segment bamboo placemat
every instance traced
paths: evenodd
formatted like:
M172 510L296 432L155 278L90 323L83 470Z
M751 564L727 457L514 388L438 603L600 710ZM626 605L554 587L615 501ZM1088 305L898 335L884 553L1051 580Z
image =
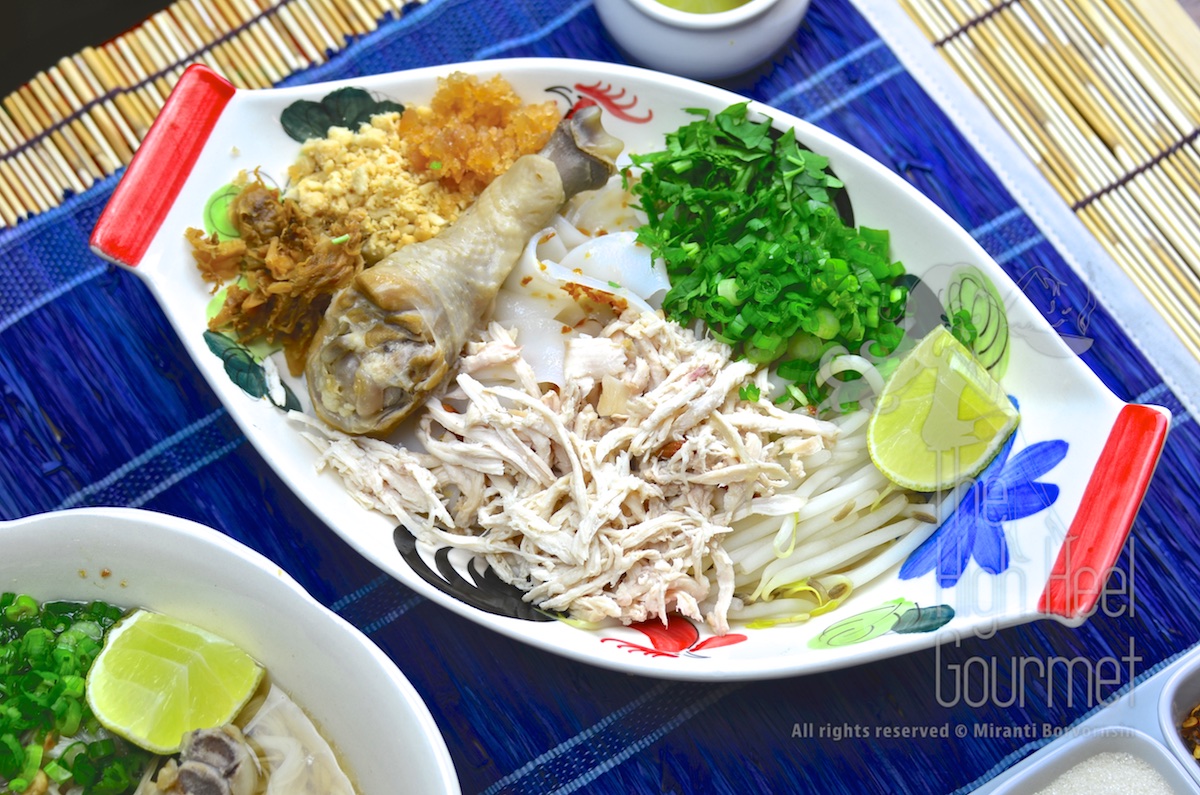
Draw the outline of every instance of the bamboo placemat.
M390 16L398 16L412 0L180 0L134 28L108 42L62 59L2 100L0 119L0 229L58 205L68 195L79 192L128 164L182 71L192 63L205 63L240 88L266 88L297 71L323 62L353 39L371 31Z
M1200 150L1197 146L1200 124L1200 29L1174 0L901 0L902 5L934 46L991 111L1076 214L1155 307L1193 355L1200 356Z

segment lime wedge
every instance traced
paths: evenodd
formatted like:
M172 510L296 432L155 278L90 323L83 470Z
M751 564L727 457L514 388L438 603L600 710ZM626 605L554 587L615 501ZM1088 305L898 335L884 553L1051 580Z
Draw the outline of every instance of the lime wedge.
M223 638L174 618L138 609L112 627L86 678L86 698L95 716L105 728L139 746L159 754L177 753L184 735L196 729L218 727L230 722L254 693L264 673L263 668L245 652Z
M938 326L904 357L886 385L868 423L867 442L871 458L884 475L901 487L924 492L943 490L980 473L994 457L1019 422L1019 413L1000 385L980 362L944 326Z

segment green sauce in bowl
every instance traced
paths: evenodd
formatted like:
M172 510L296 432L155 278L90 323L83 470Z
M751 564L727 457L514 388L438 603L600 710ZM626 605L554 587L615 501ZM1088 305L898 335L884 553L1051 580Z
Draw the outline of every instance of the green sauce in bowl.
M731 10L745 4L750 0L656 0L661 4L677 10L693 13L716 13Z

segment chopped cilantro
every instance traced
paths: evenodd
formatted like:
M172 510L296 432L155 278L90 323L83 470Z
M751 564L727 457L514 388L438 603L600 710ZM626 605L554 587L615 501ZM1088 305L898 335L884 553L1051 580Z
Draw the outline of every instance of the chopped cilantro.
M665 262L671 286L662 306L667 315L685 325L698 318L739 356L773 367L797 388L787 390L797 403L819 403L824 393L813 383L822 356L835 345L881 358L894 351L904 335L899 322L907 300L903 265L890 261L888 232L845 225L833 205L830 194L844 185L827 171L828 159L798 146L793 129L776 135L770 119L750 120L747 103L739 103L713 115L703 110L688 110L700 118L667 135L665 150L630 156L642 175L629 186L649 217L637 238Z

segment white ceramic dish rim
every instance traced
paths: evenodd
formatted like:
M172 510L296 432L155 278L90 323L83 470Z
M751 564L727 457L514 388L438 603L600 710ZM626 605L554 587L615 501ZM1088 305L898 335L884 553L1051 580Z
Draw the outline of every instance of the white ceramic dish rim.
M163 212L165 219L138 258L127 258L99 232L118 232L116 223L98 225L92 248L110 260L132 266L148 282L197 364L256 448L305 503L363 555L418 592L489 627L534 646L589 663L645 675L692 680L755 679L835 669L933 646L933 635L892 636L884 643L807 653L786 628L772 628L775 652L764 658L741 656L689 661L689 668L599 649L601 643L581 644L580 631L560 623L539 624L483 613L423 582L395 554L381 555L372 545L383 543L341 526L336 509L315 495L312 485L269 432L279 424L248 404L197 339L204 318L177 294L183 288L158 271L182 255L181 229L198 223L203 200L239 168L256 168L241 149L268 144L237 139L237 122L260 126L293 100L318 98L335 87L352 85L405 101L405 91L431 93L435 79L455 70L487 74L500 73L517 83L543 91L576 75L578 88L586 80L624 88L672 97L671 107L656 106L658 125L673 128L676 120L691 119L681 109L702 104L716 109L746 99L732 93L682 78L615 64L550 58L526 58L434 66L405 72L257 92L229 91L227 110L216 112L208 145L197 154L203 167L180 169L184 183ZM968 262L984 270L1000 285L1011 288L1012 313L1043 331L1051 330L1046 321L971 236L951 221L936 205L890 171L824 130L753 101L751 111L771 115L780 126L795 125L800 140L830 158L834 168L850 187L860 223L884 214L878 208L889 198L900 203L888 206L887 219L913 218L919 231L896 219L893 240L936 237L941 261ZM1083 462L1095 461L1105 440L1094 429L1104 427L1127 408L1052 332L1038 344L1050 345L1056 353L1049 365L1028 355L1023 366L1034 368L1025 380L1057 381L1080 389L1070 415L1085 414L1091 421L1088 432L1072 443L1083 449ZM998 597L1003 608L948 626L939 639L989 631L1047 616L1024 591L1015 610L1008 589L1018 587L1007 581ZM943 592L933 584L908 580L919 602L937 604ZM1092 468L1084 465L1064 487L1075 506ZM120 217L136 199L130 191L122 198L122 183L105 213ZM1039 433L1037 415L1027 414L1022 426ZM260 135L276 147L284 145L277 134L268 130ZM837 619L823 616L810 622L815 631ZM1044 583L1049 563L1032 573ZM855 597L866 607L866 592L874 592L874 584ZM1076 624L1087 617L1074 614L1064 620ZM139 168L136 157L125 178Z
M144 573L162 566L164 581L157 585L130 581L124 556L137 549L145 556L165 548L185 547L191 552L209 551L205 565L218 561L241 572L248 565L256 574L240 583L272 593L270 600L309 620L319 616L326 637L337 639L340 659L350 655L371 675L365 679L384 687L373 691L392 717L402 719L405 733L413 743L396 756L421 765L403 772L435 792L456 795L461 791L450 752L433 716L415 688L387 655L358 629L320 603L290 575L260 553L208 526L159 512L135 508L97 507L48 512L0 523L0 540L6 553L0 564L0 591L28 592L40 601L101 599L125 608L140 607L163 610L162 598L155 604L129 602L130 594L149 588L176 600L168 612L228 638L229 628L224 619L206 614L207 604L185 599L175 592L177 581L164 582L170 575L170 561L134 560ZM372 762L331 734L330 738L345 757L355 778L365 778ZM272 649L257 656L269 671L286 656L304 656L305 649ZM48 567L63 578L51 584L44 580L28 582L29 567ZM193 587L225 590L231 585L194 581Z

